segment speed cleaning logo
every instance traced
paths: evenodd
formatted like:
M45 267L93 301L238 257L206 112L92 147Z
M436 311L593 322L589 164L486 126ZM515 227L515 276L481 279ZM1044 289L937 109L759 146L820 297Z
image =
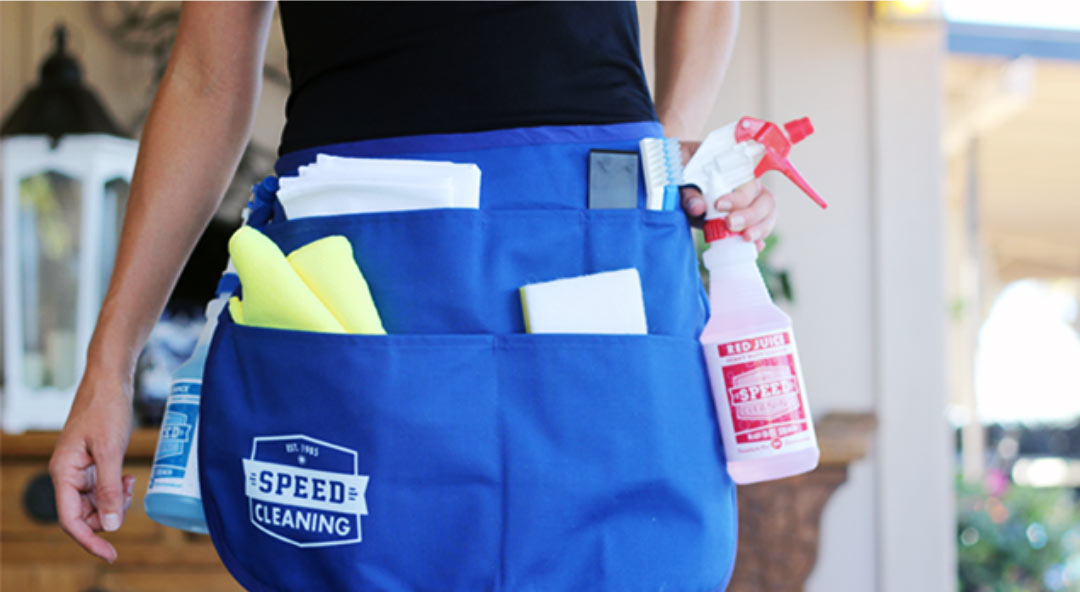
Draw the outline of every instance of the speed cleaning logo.
M365 495L369 477L358 473L358 457L355 451L303 435L254 437L250 458L242 459L245 478L245 494L249 499L250 519L253 525L271 536L300 547L318 547L361 542L361 516L368 514Z
M794 373L789 366L760 366L733 376L730 380L729 397L738 419L746 421L772 420L799 409L800 404L798 382Z

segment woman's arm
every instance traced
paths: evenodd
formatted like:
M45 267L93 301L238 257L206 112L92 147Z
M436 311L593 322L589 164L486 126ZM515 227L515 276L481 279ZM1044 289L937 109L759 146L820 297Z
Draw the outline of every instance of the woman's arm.
M717 2L658 2L656 29L656 87L655 92L657 113L667 136L682 138L684 164L701 143L692 141L702 136L707 119L716 102L731 57L738 24L739 6L736 1ZM694 188L683 188L682 195L684 209L691 218L699 220L706 212L706 198L713 199L716 209L728 212L728 229L739 233L745 240L755 242L760 250L765 237L773 230L776 218L775 201L771 193L755 180L741 186L731 193L723 196L703 196Z
M94 531L119 529L134 485L132 476L121 477L123 457L130 439L132 382L137 356L160 315L182 267L219 204L238 163L253 124L254 107L259 94L264 50L273 8L273 3L191 3L183 5L175 45L142 135L114 271L88 351L86 370L50 463L61 527L88 551L112 563L117 551Z
M739 7L738 2L657 2L655 59L656 67L655 102L658 115L667 136L689 139L701 138L708 115L716 102L732 53L738 23Z

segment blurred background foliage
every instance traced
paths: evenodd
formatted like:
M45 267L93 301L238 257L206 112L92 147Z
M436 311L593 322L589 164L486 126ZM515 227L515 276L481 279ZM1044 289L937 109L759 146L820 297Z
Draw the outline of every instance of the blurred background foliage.
M1001 470L991 470L984 481L976 484L967 484L958 475L957 482L958 589L963 592L1080 591L1080 513L1076 490L1067 488L1039 488L1016 485Z

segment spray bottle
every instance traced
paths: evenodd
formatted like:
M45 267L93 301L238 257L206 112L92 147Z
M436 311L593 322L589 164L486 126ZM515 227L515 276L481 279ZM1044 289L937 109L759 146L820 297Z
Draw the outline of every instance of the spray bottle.
M791 147L814 131L807 117L784 124L787 135L776 124L748 117L710 133L685 167L684 183L699 187L708 202L704 236L709 245L702 258L709 273L712 314L700 338L704 351L730 475L735 482L742 484L781 478L805 472L817 467L819 452L795 345L790 317L773 303L756 265L757 247L728 230L724 212L717 211L712 204L719 197L773 169L783 173L824 209L827 205L786 159Z
M144 502L147 515L163 525L203 534L208 532L201 498L197 457L198 420L203 372L211 339L216 328L218 317L239 282L231 264L219 282L216 297L208 303L206 310L206 322L190 358L176 370L163 418L148 489Z

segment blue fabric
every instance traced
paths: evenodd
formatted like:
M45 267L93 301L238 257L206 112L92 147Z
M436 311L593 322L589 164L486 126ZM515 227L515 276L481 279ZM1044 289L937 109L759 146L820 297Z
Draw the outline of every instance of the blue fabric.
M734 487L727 475L698 336L705 319L703 296L686 219L680 212L585 209L589 148L633 149L643 135L661 135L653 123L594 127L543 128L373 141L332 147L337 154L478 162L483 173L481 209L366 214L283 221L274 214L263 230L286 251L330 233L349 237L388 332L387 336L314 334L234 325L224 312L211 347L204 379L199 447L204 508L215 545L234 577L251 590L436 590L440 591L717 590L726 587L733 566L736 532ZM517 288L526 283L633 266L641 271L650 335L524 335ZM283 172L305 160L286 156L279 164Z
M250 211L246 222L253 227L260 228L269 223L271 219L277 217L282 220L285 216L284 209L276 198L276 193L279 187L278 178L271 176L266 178L252 187L252 196L248 205Z
M279 176L293 175L298 167L313 161L319 152L358 157L386 157L476 163L482 171L480 205L482 209L580 209L586 206L588 149L606 147L616 150L637 151L640 138L663 136L662 126L654 121L598 126L537 127L459 134L413 136L339 144L287 154L278 159L275 169ZM644 207L645 193L643 183L639 189L639 207Z

